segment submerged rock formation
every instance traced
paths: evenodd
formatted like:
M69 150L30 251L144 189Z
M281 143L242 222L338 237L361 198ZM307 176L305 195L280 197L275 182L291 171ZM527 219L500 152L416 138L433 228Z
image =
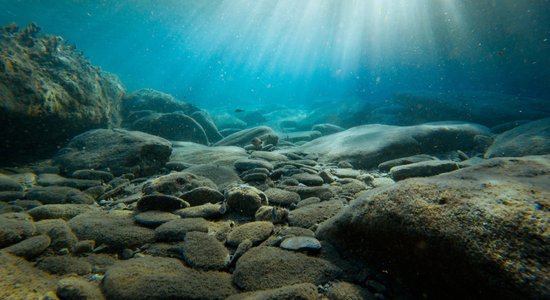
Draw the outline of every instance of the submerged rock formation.
M0 117L1 126L0 135L3 142L0 151L0 164L43 158L52 154L71 137L89 129L114 126L120 124L119 108L124 89L117 77L102 71L93 65L78 51L59 36L39 35L40 28L33 23L21 30L14 24L0 29Z
M513 156L537 155L550 153L550 118L546 118L544 119L527 123L505 132L497 136L494 142L489 148L485 154L485 158Z
M406 275L420 294L427 291L429 298L441 298L456 293L468 298L485 297L489 295L503 299L542 299L550 295L549 266L550 242L547 211L550 199L550 155L519 158L492 159L478 165L435 177L409 179L390 186L369 191L352 201L350 206L334 218L322 224L317 232L318 236L387 269L391 273Z

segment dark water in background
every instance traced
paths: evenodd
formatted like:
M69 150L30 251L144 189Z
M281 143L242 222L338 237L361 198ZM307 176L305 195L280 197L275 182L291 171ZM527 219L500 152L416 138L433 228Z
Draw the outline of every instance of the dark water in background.
M95 1L43 0L0 0L0 23L17 22L21 27L34 20L44 32L61 35L82 50L93 63L119 76L129 90L149 87L169 93L205 108L275 103L304 104L330 100L355 101L376 101L402 90L481 90L550 99L550 2L546 0L391 0L193 0L126 1L114 0Z

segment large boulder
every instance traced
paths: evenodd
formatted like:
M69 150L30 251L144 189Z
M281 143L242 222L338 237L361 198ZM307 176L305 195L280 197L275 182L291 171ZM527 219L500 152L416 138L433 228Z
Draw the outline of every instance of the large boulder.
M195 164L211 164L219 166L225 166L233 168L233 164L237 160L248 156L244 148L231 146L217 147L209 147L199 144L188 142L173 142L173 152L170 159L171 162L175 162Z
M470 151L476 147L475 136L480 135L490 135L489 129L483 126L469 123L436 123L404 127L374 124L354 127L345 131L322 137L298 147L301 151L308 153L318 153L321 161L330 162L348 161L356 168L372 168L383 162L393 159L418 154L439 154L454 150Z
M140 131L162 137L170 140L187 141L208 145L209 141L203 128L203 127L192 118L182 113L177 112L175 113L157 113L149 114L137 120L130 125L128 129Z
M171 113L179 111L185 114L190 114L199 110L196 106L182 101L179 101L171 95L151 89L142 89L125 95L122 101L122 106L121 110L122 114L126 119L132 112L143 111L151 111L161 113Z
M201 125L205 132L210 142L214 143L222 139L223 137L218 130L213 120L210 116L206 111L197 111L193 113L192 112L191 116L195 121Z
M545 154L550 154L550 118L547 118L525 124L505 132L497 136L494 142L485 153L485 158L512 156L540 155Z
M59 36L39 35L39 27L32 23L21 31L13 24L0 30L0 114L2 145L0 149L0 163L12 163L16 161L26 161L50 156L72 136L93 128L116 126L120 123L119 108L124 89L120 81L113 75L104 72L94 66L78 51Z
M407 282L417 293L436 299L451 295L461 298L484 298L488 295L502 299L544 299L550 296L549 262L550 244L550 216L548 209L550 202L550 155L519 158L492 159L471 167L433 177L408 179L392 185L367 191L351 202L350 206L334 217L321 225L317 232L318 236L386 270L405 276Z
M65 148L61 149L53 159L54 163L60 166L63 173L68 174L81 169L109 170L113 175L118 176L127 173L132 173L138 176L144 176L153 174L159 170L169 159L171 152L171 143L163 138L136 131L130 131L119 129L98 129L83 133L73 138Z

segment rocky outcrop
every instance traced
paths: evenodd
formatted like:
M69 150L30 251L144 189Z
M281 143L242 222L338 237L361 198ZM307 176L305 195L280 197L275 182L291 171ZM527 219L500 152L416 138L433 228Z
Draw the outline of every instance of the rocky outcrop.
M188 141L201 144L208 145L209 142L203 127L192 118L182 113L152 113L133 122L128 128L132 130L140 131L165 138L169 140L184 141Z
M475 137L481 135L490 135L489 129L483 126L469 123L436 123L404 127L374 124L354 127L342 132L319 138L298 148L302 151L308 153L319 153L321 161L336 162L347 160L356 168L372 168L383 162L393 159L419 154L439 154L454 150L468 151L476 148Z
M63 173L69 174L82 169L108 170L117 176L127 173L132 173L139 176L152 175L168 162L171 152L171 143L164 139L159 137L136 131L128 131L120 129L98 129L83 133L73 138L65 148L60 150L54 158L53 163L58 165Z
M102 71L93 65L78 51L59 36L39 35L39 26L32 24L21 30L14 24L0 29L0 120L2 124L0 135L3 141L0 151L0 163L5 164L47 157L52 154L71 137L89 129L115 126L120 123L119 107L124 91L122 84L115 76Z
M549 265L550 239L548 206L550 202L550 156L531 156L533 157L494 159L457 171L429 178L408 179L390 186L374 189L362 194L337 216L322 224L317 232L318 236L389 271L405 275L418 293L426 293L431 298L440 298L446 295L461 295L465 298L479 298L489 295L506 299L544 299L550 295Z
M125 119L133 112L142 111L151 111L161 113L181 112L188 115L192 114L194 112L199 110L196 106L182 101L179 101L171 95L151 89L142 89L123 96L122 107L121 112Z
M550 154L550 118L544 119L524 124L520 126L505 132L497 136L494 142L485 153L485 158L512 156L540 155L545 154Z

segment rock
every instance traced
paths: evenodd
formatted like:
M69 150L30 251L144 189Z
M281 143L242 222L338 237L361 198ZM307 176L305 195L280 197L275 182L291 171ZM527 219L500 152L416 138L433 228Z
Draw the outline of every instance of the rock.
M263 182L267 180L268 176L267 174L263 173L248 173L247 171L247 174L243 176L242 180L248 183L249 182Z
M296 179L298 182L303 184L307 186L322 186L324 182L322 178L319 175L306 173L302 173L298 174L292 175L292 178Z
M208 139L211 143L214 143L222 139L223 137L218 130L214 122L208 113L204 111L197 111L189 115L198 123L199 123L204 130Z
M342 132L319 138L298 148L301 151L308 153L319 153L321 162L338 162L346 159L357 169L367 169L375 167L381 163L392 159L419 154L439 154L458 149L465 151L475 148L474 137L481 134L490 135L489 129L479 125L464 123L448 123L444 124L428 124L404 127L374 124L354 127Z
M423 154L418 154L420 155L416 155L405 157L395 159L384 162L378 165L378 169L383 172L389 172L389 171L392 167L410 164L419 162L433 160L434 160L438 159L434 157L429 155Z
M468 298L487 295L509 299L530 298L543 298L550 294L547 258L549 241L548 230L548 214L545 208L548 204L550 164L550 156L531 156L533 157L492 159L471 167L433 177L409 179L382 189L374 189L362 194L337 216L322 224L317 233L319 237L348 250L369 248L369 259L381 261L391 257L392 263L385 265L390 272L398 270L421 293L427 293L436 299L440 295L463 295ZM446 270L454 270L450 274Z
M244 148L231 146L221 147L209 147L195 143L185 142L174 142L173 147L173 152L171 157L171 161L195 164L209 164L217 166L228 167L233 168L233 163L237 160L248 156Z
M52 220L46 220L40 221L35 223L36 231L41 234L47 235L51 240L50 249L58 251L64 248L68 249L72 249L78 241L78 239L64 220L58 219L54 219Z
M270 222L274 224L283 224L287 223L289 211L285 208L270 206L262 206L255 212L255 221L266 221Z
M150 229L135 225L131 212L119 211L110 211L106 212L94 212L81 214L71 219L68 223L74 233L81 240L95 240L97 244L105 244L114 249L134 248L154 241L154 231Z
M491 127L491 131L496 134L499 134L512 129L521 125L531 122L531 120L517 120L515 121L507 122L496 125Z
M339 268L322 259L311 257L301 253L291 252L277 248L260 246L249 250L238 260L233 276L233 283L243 290L250 291L277 288L289 285L303 283L311 283L317 285L336 279L341 271Z
M104 298L99 288L88 281L84 279L77 277L67 277L62 279L57 283L57 287L56 294L60 299L69 300L94 299L104 299Z
M288 158L284 155L278 153L265 151L253 151L250 155L251 160L252 159L257 159L264 160L270 162L275 162L288 161Z
M235 116L228 113L225 113L221 114L216 114L212 116L217 127L222 129L221 131L222 135L226 136L226 135L222 133L229 130L231 131L238 130L236 131L243 129L247 127L247 123L244 121L240 119Z
M77 170L83 169L110 170L113 175L118 176L127 173L132 173L137 176L146 176L154 174L168 161L171 153L171 143L162 138L141 132L118 129L98 129L86 132L73 138L66 147L60 150L56 155L53 160L55 164L60 166L61 170L66 174L70 174Z
M301 236L295 237L290 237L283 240L280 246L282 249L294 251L319 251L321 248L321 243L317 239L313 237Z
M223 270L229 262L230 257L228 251L222 243L215 238L215 237L203 232L188 232L185 237L184 244L180 249L184 260L190 267L205 270Z
M281 135L281 139L292 142L292 143L301 142L306 142L311 141L320 137L324 135L321 132L317 131L300 131L296 132L289 132L282 134Z
M285 286L280 288L263 290L259 291L249 292L242 293L230 296L227 300L269 300L292 299L313 300L318 299L317 288L316 286L310 283L304 283L302 284L298 284Z
M25 198L32 200L37 200L45 204L62 204L66 203L77 204L94 204L95 200L89 195L84 193L77 189L69 187L51 186L46 187L42 187L36 186L31 189L26 193Z
M255 212L263 205L268 205L268 200L266 195L255 187L244 185L241 185L232 187L225 191L225 195L224 196L226 200L225 204L226 206L226 210L237 212L247 216L254 216Z
M94 249L96 245L94 240L85 240L77 242L71 249L71 252L75 255L79 255L89 253L91 253Z
M155 228L163 224L173 220L180 219L180 216L169 212L150 210L152 211L147 211L139 213L134 216L135 222L139 224L146 227Z
M203 218L207 219L220 217L222 215L220 211L222 206L219 204L206 203L206 204L186 208L175 211L174 214L178 215L183 218Z
M379 299L373 294L366 289L360 286L343 281L339 281L332 284L327 291L326 296L331 300L372 300Z
M26 193L22 191L2 191L4 192L0 192L0 202L5 203L1 201L3 201L10 202L8 201L13 201L17 199L21 199L25 198Z
M68 256L48 256L50 257L45 257L39 260L36 265L41 270L54 274L62 275L74 273L78 275L86 275L92 273L92 265L87 261L84 258Z
M376 188L377 187L379 187L391 185L395 183L396 182L392 179L387 177L380 177L378 178L374 178L374 180L372 182L372 186Z
M128 117L131 112L148 110L163 113L169 113L177 111L180 111L186 114L190 114L200 109L191 104L179 100L168 94L151 89L141 89L124 96L122 103L122 107L121 112L124 117Z
M152 210L157 210L169 212L184 208L189 206L189 203L177 197L169 195L161 194L149 194L140 198L137 203L136 208L142 212Z
M9 176L2 174L0 174L0 191L19 191L23 190L23 187L18 181L13 179Z
M309 228L314 225L322 222L336 215L339 211L343 209L343 203L339 200L333 200L321 202L317 204L312 204L290 211L288 219L291 226L296 226L305 228Z
M285 206L289 206L296 203L300 202L301 199L299 194L294 192L289 191L277 188L270 188L265 191L264 192L269 200L270 204L280 205Z
M345 128L341 127L340 126L328 123L325 123L321 124L317 124L313 126L311 130L320 132L323 136L328 135L335 133L337 133L345 130Z
M436 175L457 170L459 168L457 163L453 161L447 160L430 160L399 166L391 167L390 173L392 177L396 180L401 180L412 177L427 177Z
M332 198L334 195L331 189L327 187L323 186L315 186L311 187L305 186L286 186L285 189L289 191L298 193L300 195L301 199L305 199L311 197L315 197L319 198L323 201L326 201Z
M286 238L289 237L297 237L301 236L306 237L315 237L315 233L312 231L308 229L300 227L288 227L284 229L280 231L279 231L278 235Z
M0 299L39 299L49 291L54 290L57 279L53 276L34 267L33 263L29 262L22 258L17 257L0 250Z
M142 190L145 195L159 193L167 195L179 196L183 193L201 187L208 187L213 189L217 189L217 185L207 178L186 172L177 172L159 177L148 181L144 184Z
M18 200L12 201L9 203L12 205L21 207L25 209L26 210L29 210L43 205L40 201L36 200ZM28 211L26 212L29 213Z
M245 111L240 113L239 116L240 119L247 123L247 126L252 126L265 123L267 120L263 114L259 111L257 110L253 110L255 111Z
M234 166L237 171L241 172L256 168L264 168L270 171L274 169L272 164L268 162L263 160L247 159L240 159L236 161L235 160Z
M89 212L95 212L100 210L98 206L91 205L85 204L48 204L33 208L28 211L28 214L32 216L35 221L47 219L61 219L68 220L78 215Z
M102 182L97 180L88 180L82 179L66 178L56 174L40 174L37 178L37 184L43 186L65 186L75 188L80 190L84 190L93 187L101 185Z
M213 181L218 187L222 188L228 185L233 184L237 184L242 182L238 175L235 171L233 167L229 167L221 166L210 164L201 164L187 168L186 172L205 177Z
M184 193L179 197L189 203L192 206L196 206L208 203L219 203L224 201L224 197L222 193L220 193L217 189L213 189L208 187L199 187Z
M112 180L114 178L112 174L110 172L102 171L88 169L84 169L82 170L77 170L72 173L70 177L81 179L94 180L100 180L104 182L108 182Z
M36 229L31 217L27 214L23 213L10 213L6 214L0 214L0 248L6 247L21 241L35 234Z
M362 174L361 171L347 168L335 168L337 169L332 169L330 170L331 174L340 178L357 178Z
M530 122L505 132L497 136L494 142L489 148L485 154L485 158L501 157L512 156L517 157L529 155L540 155L550 153L550 118L546 118L538 121Z
M107 270L102 285L102 290L108 299L132 300L163 299L224 299L237 292L232 285L230 274L216 271L199 271L188 268L181 264L177 259L169 258L145 257L119 262Z
M208 233L208 221L202 218L187 218L183 219L178 219L165 223L161 225L155 229L155 239L158 241L183 241L187 233L197 231L199 232Z
M129 127L130 130L135 130L144 132L170 140L187 141L207 145L209 144L207 136L202 126L192 118L180 112L175 112L173 113L156 113L150 114L139 119L132 123Z
M228 245L236 247L242 242L247 239L251 241L254 244L259 244L270 236L274 229L274 225L270 222L260 221L254 221L256 222L251 222L238 226L230 232L226 242Z
M303 200L301 200L298 204L297 202L296 208L298 208L312 204L320 203L321 201L321 199L317 197L310 197Z
M12 33L0 32L0 63L3 71L0 75L0 92L2 99L0 106L0 121L2 125L0 132L4 144L0 151L0 164L4 165L50 157L70 137L93 128L116 126L120 122L119 107L124 90L121 82L113 75L102 71L88 62L82 54L60 37L49 35L38 35L39 27L33 24L32 28Z
M40 235L32 237L0 250L14 255L28 259L32 259L38 256L43 252L50 246L51 240L49 236L45 235Z
M214 146L236 146L243 147L251 143L251 139L258 137L263 143L265 145L271 144L276 145L279 139L277 135L270 127L265 126L253 127L255 128L246 129L230 135L226 137L214 144Z

